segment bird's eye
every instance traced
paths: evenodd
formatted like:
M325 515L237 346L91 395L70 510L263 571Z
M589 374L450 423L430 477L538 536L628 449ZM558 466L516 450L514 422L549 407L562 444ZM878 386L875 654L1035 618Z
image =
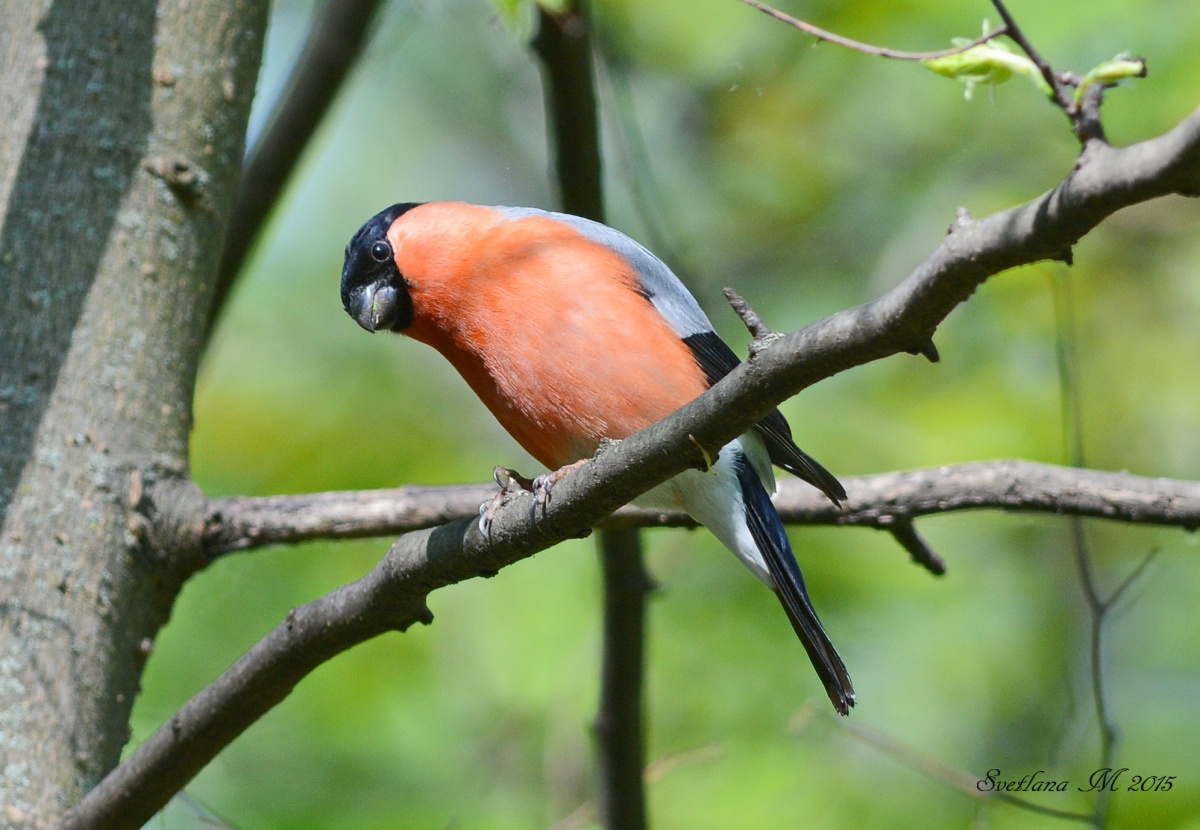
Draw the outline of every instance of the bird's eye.
M378 262L385 262L391 257L392 253L390 245L384 241L377 241L371 246L370 253L373 259Z

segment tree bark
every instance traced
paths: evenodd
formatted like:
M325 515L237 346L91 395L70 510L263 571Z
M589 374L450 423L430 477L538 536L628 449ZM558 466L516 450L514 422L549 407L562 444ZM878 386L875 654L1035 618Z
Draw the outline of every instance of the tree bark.
M115 765L128 735L128 718L146 656L186 573L188 552L199 552L199 526L162 524L157 515L192 515L203 499L187 478L187 446L194 379L224 228L242 156L245 126L260 60L268 4L259 0L228 2L57 0L41 3L0 0L6 35L0 70L0 96L7 116L0 126L0 296L0 327L5 345L0 352L0 794L5 826L45 826Z
M636 528L602 530L598 536L605 589L604 599L601 698L593 724L597 748L596 799L601 827L625 830L644 830L648 825L644 772L646 743L643 710L645 666L647 598L652 588L645 566L640 534Z
M1147 477L1012 459L841 478L849 496L842 509L833 505L822 493L798 479L781 478L774 502L785 524L849 526L889 529L899 521L966 510L996 509L1000 511L1078 516L1142 524L1178 527L1193 531L1200 527L1200 482ZM397 535L475 516L481 503L493 496L496 488L491 483L471 485L415 486L368 491L345 491L257 497L220 497L207 500L203 564L228 554L276 544L292 544L319 539L351 539ZM612 528L696 526L685 513L625 506L600 525Z

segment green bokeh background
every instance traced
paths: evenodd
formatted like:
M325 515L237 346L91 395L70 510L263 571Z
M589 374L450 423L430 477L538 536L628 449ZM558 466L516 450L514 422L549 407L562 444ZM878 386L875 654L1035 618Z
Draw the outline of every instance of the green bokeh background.
M951 567L941 580L919 571L890 539L865 530L797 529L791 534L823 619L852 671L861 700L850 721L905 748L899 759L826 716L824 697L774 598L704 532L647 532L650 569L662 588L651 603L648 699L651 821L656 828L1041 828L1064 822L1002 805L979 806L913 757L966 773L1070 779L1073 792L1032 797L1046 806L1087 811L1092 797L1073 791L1096 768L1097 736L1087 665L1089 619L1070 553L1069 524L1052 518L976 513L926 519L918 526ZM1020 79L965 103L960 85L912 65L867 58L812 41L733 0L595 0L610 220L670 261L739 352L747 338L719 292L733 285L777 328L788 330L885 292L935 248L960 204L979 216L1037 196L1069 172L1077 148L1064 119ZM508 22L483 0L387 3L370 49L307 153L238 286L202 370L195 403L194 474L208 494L265 494L486 480L494 464L537 470L435 352L399 337L365 335L340 309L338 280L344 243L364 219L391 202L445 199L552 207L538 70L525 44L524 18ZM431 597L436 623L366 644L323 667L204 771L188 792L238 828L523 828L555 826L591 798L590 732L598 672L598 580L592 541L574 542ZM1088 464L1147 475L1200 479L1200 205L1169 198L1115 216L1078 246L1074 268L1045 264L997 276L951 316L937 335L941 364L900 356L839 375L783 405L802 445L841 476L1007 457L1064 462L1051 280L1069 281L1077 323L1082 416ZM1100 581L1113 587L1152 549L1160 554L1108 622L1104 674L1126 775L1176 775L1172 791L1116 795L1113 827L1200 828L1200 648L1195 538L1179 531L1086 524ZM274 549L226 558L191 581L157 645L135 713L135 743L297 606L368 571L389 545L383 540ZM1150 77L1109 94L1104 113L1111 140L1123 144L1167 130L1200 102L1200 5L1195 0L1012 2L1013 12L1056 67L1084 70L1124 49L1148 58ZM787 10L846 35L899 48L932 49L977 32L990 5L946 0L843 3L787 3ZM286 77L312 11L310 2L279 0L274 9L256 124ZM203 808L179 803L153 827L205 826Z

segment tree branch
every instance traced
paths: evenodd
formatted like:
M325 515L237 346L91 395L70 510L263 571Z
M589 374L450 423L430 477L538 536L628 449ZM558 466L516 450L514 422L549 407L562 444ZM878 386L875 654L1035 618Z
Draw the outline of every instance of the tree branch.
M644 566L644 559L639 531L634 528L604 530L598 535L605 588L603 664L601 670L601 696L593 726L597 745L597 802L602 827L627 829L647 827L644 773L645 761L642 703L643 698L646 631L646 597L653 588Z
M815 38L868 55L898 60L923 61L952 56L988 42L993 39L1009 33L1011 24L1006 20L1006 24L994 29L971 41L955 47L939 50L923 52L902 51L860 42L823 29L805 21L796 18L757 0L742 0L742 2L762 12Z
M642 713L647 582L641 543L636 528L602 529L598 535L598 548L602 565L604 634L599 705L594 722L597 758L596 801L602 826L610 830L643 830L647 826L643 769L645 763ZM605 222L602 156L587 0L573 0L557 15L538 4L538 32L531 43L544 69L546 108L551 148L563 211Z
M954 226L941 246L901 284L876 301L831 316L785 336L747 360L714 387L667 418L619 442L607 442L591 461L559 482L549 503L534 516L529 493L513 494L495 516L488 539L481 535L473 518L402 536L368 576L302 607L155 732L72 811L64 827L138 828L256 717L282 699L297 681L331 655L380 632L430 620L424 597L433 590L478 575L489 574L567 538L580 535L631 498L690 467L701 467L705 458L762 419L777 404L810 385L850 367L925 346L943 319L991 275L1012 267L1050 257L1063 257L1080 237L1117 209L1169 193L1200 193L1200 114L1199 110L1164 135L1124 149L1090 145L1069 177L1053 190L1031 202L978 221L964 221Z
M1080 78L1072 73L1056 74L1049 63L1034 46L1009 11L1002 0L992 0L993 5L1002 18L1008 37L1020 47L1037 69L1050 91L1050 98L1066 115L1070 121L1074 133L1085 146L1090 142L1097 141L1102 143L1106 141L1100 115L1100 106L1102 101L1104 84L1096 85L1088 89L1078 103L1072 93L1072 87L1078 85Z
M1009 11L1002 0L992 0L993 5L1001 17L1008 37L1020 47L1034 64L1054 94L1055 101L1064 111L1068 111L1072 105L1070 94L1048 63L1025 35L1023 31Z
M577 0L560 13L554 13L537 3L538 30L531 44L544 69L546 109L556 181L559 187L562 207L565 211L600 222L604 221L602 163L587 10L583 2Z
M340 491L295 495L211 498L208 503L203 532L206 565L224 554L280 543L287 544L319 539L347 539L390 536L432 527L478 514L479 505L496 494L496 484L486 483L436 487L407 486L399 488L364 491Z
M207 335L215 329L223 306L250 250L302 153L361 52L380 0L326 0L318 10L303 49L260 137L248 155L228 228L217 277Z
M849 498L841 511L811 487L796 479L781 479L775 504L786 524L864 526L894 532L893 517L915 518L965 510L994 509L1010 512L1047 513L1194 529L1200 528L1200 483L1051 465L1021 460L1004 460L844 478ZM203 544L206 564L227 553L265 546L314 540L394 536L477 515L478 505L495 494L494 484L481 484L334 492L285 496L213 498L208 502ZM601 523L600 527L689 527L695 524L686 514L625 506Z

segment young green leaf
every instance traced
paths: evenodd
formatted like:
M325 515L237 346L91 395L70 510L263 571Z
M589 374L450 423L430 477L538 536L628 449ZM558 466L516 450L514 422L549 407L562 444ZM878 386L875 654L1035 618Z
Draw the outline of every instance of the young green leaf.
M1043 77L1037 67L1029 58L1015 52L1006 44L995 40L952 55L921 61L926 67L937 73L963 82L966 88L964 94L968 101L972 98L974 87L981 84L997 85L1006 82L1015 74L1023 75L1048 97L1053 97L1053 91ZM952 42L958 46L968 43L967 39L957 38Z
M1078 84L1075 95L1075 103L1079 105L1087 88L1096 83L1108 85L1114 85L1124 80L1145 77L1147 73L1146 63L1143 58L1130 56L1128 52L1123 52L1112 59L1101 63L1085 74Z

